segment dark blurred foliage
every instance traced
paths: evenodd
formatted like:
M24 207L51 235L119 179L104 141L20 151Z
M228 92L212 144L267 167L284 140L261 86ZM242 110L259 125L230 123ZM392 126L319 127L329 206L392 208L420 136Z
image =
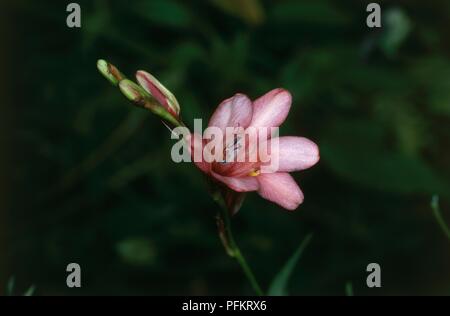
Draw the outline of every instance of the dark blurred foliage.
M184 119L190 125L195 117L207 119L221 101L239 91L255 98L273 88L284 87L292 92L294 103L289 117L281 129L281 135L302 135L319 143L322 161L312 169L294 174L305 194L305 203L294 213L287 212L251 193L233 222L238 242L265 288L308 233L315 234L290 280L290 294L345 294L345 283L352 282L355 295L404 294L450 294L450 246L433 218L429 204L431 194L440 194L445 219L450 222L450 37L450 1L382 1L383 28L370 30L366 25L366 1L274 1L192 0L78 1L82 8L82 29L66 28L66 1L16 1L5 2L8 12L10 41L1 45L12 53L6 78L11 86L5 120L10 126L3 168L8 171L9 206L4 213L9 221L1 223L7 233L7 246L0 259L8 266L0 272L3 280L13 274L20 289L36 284L37 294L249 294L253 293L236 262L226 256L217 235L214 217L218 208L208 194L201 173L190 164L175 164L170 160L171 135L154 115L133 107L96 70L96 59L106 58L131 77L138 68L150 71L175 93L181 105ZM66 288L66 264L77 261L82 267L82 289L76 290ZM382 289L366 288L366 265L372 261L382 265Z

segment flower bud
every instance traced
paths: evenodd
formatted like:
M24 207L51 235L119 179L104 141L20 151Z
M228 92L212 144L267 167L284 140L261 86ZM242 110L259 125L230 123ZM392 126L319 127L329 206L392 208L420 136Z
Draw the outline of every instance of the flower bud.
M137 80L142 87L163 106L168 111L177 118L178 118L180 111L180 107L177 100L173 94L165 87L152 75L144 71L137 71L136 76Z
M126 98L132 102L137 106L145 108L151 111L159 116L163 119L177 126L181 125L177 120L172 114L168 112L166 108L161 106L161 105L155 98L145 91L142 87L130 80L124 79L119 82L119 87L121 91Z
M145 103L145 91L138 85L130 80L126 79L120 81L119 86L120 89L122 93L123 93L125 97L137 105L144 107Z
M113 65L102 59L101 59L97 61L97 67L100 73L106 78L114 85L117 86L121 80L125 79L125 78L121 72Z

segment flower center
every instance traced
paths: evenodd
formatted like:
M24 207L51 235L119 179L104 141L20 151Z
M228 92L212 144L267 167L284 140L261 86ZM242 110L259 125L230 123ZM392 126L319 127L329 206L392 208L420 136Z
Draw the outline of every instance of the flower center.
M226 164L224 163L234 162L236 161L236 157L239 149L242 148L242 136L238 135L234 135L233 142L228 144L227 145L224 150L224 154L225 160L218 163Z

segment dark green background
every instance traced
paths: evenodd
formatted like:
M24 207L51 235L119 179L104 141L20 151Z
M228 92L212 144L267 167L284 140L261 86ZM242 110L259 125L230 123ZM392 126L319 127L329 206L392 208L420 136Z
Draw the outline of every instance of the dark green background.
M190 164L175 164L170 159L170 132L150 113L134 107L96 71L96 59L106 58L131 78L137 69L146 69L162 81L178 97L185 122L191 125L194 118L208 119L219 102L240 91L254 98L278 86L288 89L294 97L291 112L280 134L304 136L317 142L321 150L321 162L311 169L294 174L305 194L305 202L293 214L251 193L233 222L236 238L264 288L309 232L315 235L290 280L289 293L297 295L327 294L344 295L346 282L352 282L355 295L450 294L450 245L433 217L429 204L432 194L440 194L444 216L450 222L450 58L450 1L380 1L384 21L381 30L366 27L366 1L199 1L162 0L82 1L82 29L69 29L66 25L66 1L7 1L2 10L5 36L2 76L4 95L2 105L1 188L5 203L1 210L0 289L12 274L16 277L18 294L34 283L37 295L160 294L253 294L237 263L227 257L218 238L214 219L217 207L208 194L201 173ZM82 266L82 289L68 289L65 283L67 263L76 262ZM380 263L382 271L382 289L368 289L365 284L367 263Z

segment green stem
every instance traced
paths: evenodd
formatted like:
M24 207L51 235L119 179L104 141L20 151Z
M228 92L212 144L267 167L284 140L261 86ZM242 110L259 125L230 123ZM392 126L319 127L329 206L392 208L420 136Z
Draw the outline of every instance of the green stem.
M224 234L222 241L223 242L227 252L230 256L235 258L241 267L243 271L255 292L260 296L264 295L264 294L255 276L235 241L231 228L231 224L230 215L226 207L222 207L221 210L220 217L223 221L223 225L221 234Z

